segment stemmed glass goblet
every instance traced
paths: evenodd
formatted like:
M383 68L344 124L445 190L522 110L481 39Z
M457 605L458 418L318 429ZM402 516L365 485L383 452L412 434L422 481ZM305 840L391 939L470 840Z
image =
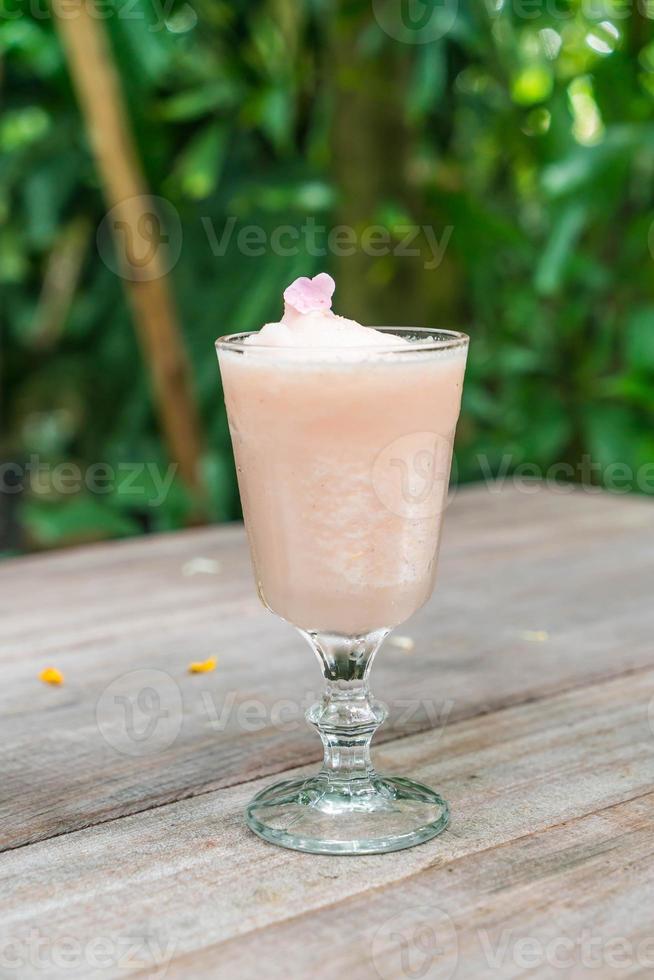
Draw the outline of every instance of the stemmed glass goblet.
M275 783L256 795L245 811L249 828L269 842L304 851L349 854L391 851L423 842L441 832L448 822L448 806L437 792L406 777L378 775L371 762L369 743L388 711L372 696L368 681L372 661L387 634L422 606L432 593L468 344L466 335L452 331L405 328L375 328L401 339L382 348L291 349L248 343L249 334L227 335L216 342L245 522L259 595L267 607L298 628L318 657L325 681L323 698L306 713L323 741L324 761L318 774Z

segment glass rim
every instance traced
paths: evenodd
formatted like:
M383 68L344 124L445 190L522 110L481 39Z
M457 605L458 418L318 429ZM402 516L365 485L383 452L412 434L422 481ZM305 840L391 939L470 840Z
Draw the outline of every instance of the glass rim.
M417 335L419 339L410 345L394 345L379 347L366 345L338 346L319 349L311 346L299 346L287 347L269 344L260 344L252 345L245 343L246 339L259 333L258 329L219 336L215 342L216 350L259 353L274 352L279 356L289 352L297 352L310 351L315 354L319 352L327 358L349 352L366 352L373 356L404 354L415 353L419 351L445 351L466 348L470 340L469 336L463 332L440 328L385 326L372 326L366 325L366 329L402 336L406 334Z

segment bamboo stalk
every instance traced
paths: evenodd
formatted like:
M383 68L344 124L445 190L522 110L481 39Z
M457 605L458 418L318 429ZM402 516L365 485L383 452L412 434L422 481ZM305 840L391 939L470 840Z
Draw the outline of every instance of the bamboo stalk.
M55 17L90 138L106 201L110 209L108 217L141 347L150 369L155 403L170 455L179 467L180 475L190 490L200 495L202 489L199 468L201 445L199 417L190 382L190 373L167 276L165 242L167 236L159 233L159 218L154 209L138 159L118 76L104 27L91 0L52 0ZM145 243L144 255L134 255L135 243Z

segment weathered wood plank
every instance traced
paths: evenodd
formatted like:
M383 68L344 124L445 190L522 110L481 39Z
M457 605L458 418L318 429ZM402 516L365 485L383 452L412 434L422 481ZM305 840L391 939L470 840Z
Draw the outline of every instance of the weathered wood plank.
M454 806L451 829L433 842L401 853L356 858L312 857L267 846L244 828L243 803L261 784L235 786L5 853L0 859L0 948L22 956L21 979L39 975L27 960L37 935L50 976L113 977L173 956L168 977L252 977L260 975L262 956L284 949L281 964L289 977L374 976L370 960L373 936L396 912L426 904L444 909L455 921L465 976L520 976L520 971L485 975L476 929L487 929L494 949L506 922L516 928L516 937L535 935L549 941L548 927L578 929L595 920L603 930L613 905L623 911L616 927L628 938L640 937L647 925L642 904L652 883L652 782L654 778L654 742L648 711L654 677L652 669L475 718L381 746L375 755L380 768L407 773L439 787ZM52 957L64 936L73 941L65 970ZM122 960L130 942L136 946L131 967ZM99 940L106 955L99 967L95 960ZM270 976L282 974L266 959Z
M323 980L365 980L378 975L389 980L406 980L410 976L480 980L509 980L519 977L605 978L651 976L654 971L654 932L651 913L654 897L654 793L460 859L429 867L403 880L313 912L303 913L248 935L172 959L166 975L171 980L191 976L256 978L263 962L270 980L315 976Z
M0 848L12 847L284 769L319 757L319 741L302 720L303 709L319 693L319 672L306 646L292 629L263 610L255 597L242 530L235 527L189 532L10 561L0 565L0 588L3 739L0 743ZM650 576L654 547L654 508L649 500L604 495L473 491L460 492L448 514L438 590L429 604L400 631L414 640L412 653L387 645L374 667L374 691L390 703L393 715L380 734L381 740L440 726L444 723L653 664ZM38 670L51 662L65 671L66 684L58 690L37 682ZM186 664L217 653L220 665L214 674L189 677ZM154 736L139 741L150 721ZM221 563L216 575L211 568L202 558ZM146 690L142 711L134 699Z

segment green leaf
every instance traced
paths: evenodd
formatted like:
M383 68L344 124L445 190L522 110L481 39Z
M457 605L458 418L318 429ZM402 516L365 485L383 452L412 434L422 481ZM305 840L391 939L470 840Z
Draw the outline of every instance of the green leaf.
M654 370L654 305L634 309L627 321L625 333L625 356L628 364L633 368L650 371Z
M287 88L279 86L270 89L263 93L261 98L258 102L257 109L258 122L262 129L277 148L283 147L288 139L293 118L293 105L291 95Z
M41 106L30 106L17 110L5 112L0 124L0 149L6 152L11 152L26 147L42 138L49 128L51 121L47 112Z
M220 78L212 83L196 88L181 92L161 102L156 111L158 118L166 121L175 122L191 120L220 109L230 108L238 101L240 90L238 85Z
M125 516L115 512L108 501L88 495L79 494L66 501L45 502L34 500L24 503L21 508L22 519L34 543L41 547L59 546L81 541L110 537L121 537L137 533L140 529L138 523Z
M537 399L529 398L529 424L521 440L525 460L531 462L548 463L559 458L570 439L572 428L569 412L554 392L542 392L542 397Z
M234 468L230 459L216 453L209 453L202 459L202 471L205 483L209 490L211 497L214 512L219 520L228 520L233 512L236 496L234 484Z
M105 19L105 24L114 37L114 46L124 73L135 80L139 86L149 87L159 82L169 68L169 57L168 48L172 40L165 27L163 20L168 9L165 4L154 4L144 0L132 0L122 15L120 0L118 0L115 16Z
M582 191L585 195L606 191L598 185L606 176L607 172L616 167L622 172L629 163L631 154L637 150L643 151L647 148L650 152L654 146L654 126L649 125L614 125L607 129L606 134L602 142L595 146L589 147L578 146L570 152L544 167L541 176L541 184L546 194L553 198Z
M175 173L184 194L197 200L205 199L213 192L220 176L227 146L227 129L223 124L216 122L205 128L195 136L184 152L177 166Z
M407 108L409 116L414 119L418 119L439 103L444 93L446 78L446 67L445 46L442 41L436 41L431 44L422 46L418 51L414 70L407 96Z
M545 296L554 294L561 286L571 254L586 221L586 209L581 203L573 203L566 207L555 221L549 238L535 272L534 282L537 292Z
M637 458L638 448L638 433L637 417L631 409L621 405L594 405L588 407L584 415L585 431L587 446L593 461L605 467L614 462L622 462L633 466Z
M9 283L17 283L26 277L29 268L24 243L21 236L17 234L14 228L10 226L0 230L0 282Z
M553 84L552 72L548 65L535 63L526 65L514 79L512 85L511 92L513 100L519 105L528 106L541 102L548 98L552 90Z

